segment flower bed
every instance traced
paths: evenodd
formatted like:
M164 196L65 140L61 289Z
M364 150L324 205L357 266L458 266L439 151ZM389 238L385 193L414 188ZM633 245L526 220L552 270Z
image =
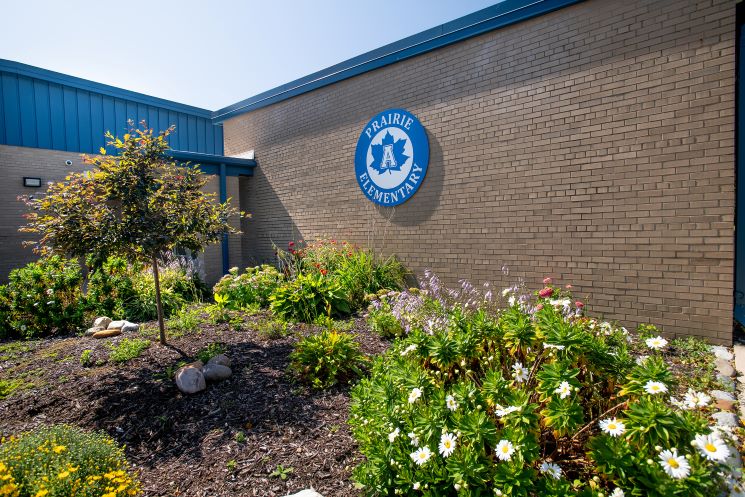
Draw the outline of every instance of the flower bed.
M499 299L487 287L482 290L465 283L459 291L446 290L430 275L422 290L388 294L372 304L370 316L377 321L385 311L406 331L387 353L375 362L370 376L354 388L350 424L366 460L355 470L355 478L368 495L414 495L609 496L714 496L723 489L732 438L728 430L708 427L708 396L687 388L673 375L661 354L668 342L660 336L647 336L644 345L650 357L638 360L633 353L636 337L622 328L586 317L584 304L546 279L545 287L528 296L517 288L506 288ZM678 391L685 395L680 402L671 396Z

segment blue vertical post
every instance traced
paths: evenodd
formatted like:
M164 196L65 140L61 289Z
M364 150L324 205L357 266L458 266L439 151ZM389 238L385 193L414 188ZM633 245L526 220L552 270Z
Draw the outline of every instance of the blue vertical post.
M227 179L226 164L221 163L219 167L219 198L221 203L227 202ZM229 243L228 234L224 234L221 242L222 254L222 269L223 275L228 273L229 269Z

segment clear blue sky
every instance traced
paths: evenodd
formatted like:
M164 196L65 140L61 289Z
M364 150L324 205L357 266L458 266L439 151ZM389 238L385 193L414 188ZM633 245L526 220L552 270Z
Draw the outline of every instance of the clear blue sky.
M354 0L287 1L193 0L136 2L102 1L16 0L5 2L0 7L0 57L188 104L215 110L370 50L494 4L498 0L379 0L373 3Z

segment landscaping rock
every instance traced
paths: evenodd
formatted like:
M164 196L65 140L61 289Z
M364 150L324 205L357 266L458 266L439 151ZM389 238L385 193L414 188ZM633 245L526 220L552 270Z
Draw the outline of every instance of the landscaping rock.
M135 323L132 323L126 320L119 320L115 321L109 322L108 329L119 328L124 332L136 331L139 329L139 325Z
M205 378L200 369L190 365L188 365L181 368L177 371L175 379L177 386L181 392L188 394L194 394L206 389L206 383Z
M723 411L712 414L712 416L718 425L723 426L732 427L736 427L739 425L738 418L734 413Z
M735 392L735 385L734 381L731 377L720 374L717 374L716 378L725 390L731 392Z
M223 366L230 367L231 365L231 360L226 356L222 354L219 354L209 359L208 364L215 364Z
M105 317L99 317L95 319L93 323L93 327L101 327L104 329L108 328L109 325L112 321L112 319L104 316Z
M729 361L717 357L715 364L717 370L721 375L731 377L735 377L735 370Z
M89 337L100 331L104 331L105 328L101 326L95 326L91 328L90 328L85 332L84 336Z
M228 378L232 375L232 371L229 367L218 364L213 364L208 362L208 364L204 366L203 371L204 378L208 381L221 381Z
M126 321L124 326L122 326L122 332L137 332L139 329L139 324L133 323Z
M723 410L732 410L736 401L735 396L731 393L719 390L711 390L711 395L716 401L716 406Z
M740 374L745 375L745 345L735 344L734 347L735 364L735 368Z
M734 358L733 354L724 346L712 346L712 351L716 357L729 361Z
M312 489L306 489L294 494L289 494L285 497L323 497L323 495L319 493Z
M116 328L110 329L112 328L101 331L98 331L93 334L92 337L97 339L117 336L121 334L121 330L120 328Z
M193 367L199 369L201 372L205 364L201 361L201 360L197 360L184 366L185 367Z

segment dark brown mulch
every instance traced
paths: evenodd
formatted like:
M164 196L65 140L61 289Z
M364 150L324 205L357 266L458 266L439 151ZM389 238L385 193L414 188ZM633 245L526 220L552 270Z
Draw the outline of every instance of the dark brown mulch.
M166 347L154 344L140 357L120 365L107 364L86 368L78 363L83 349L94 349L94 360L107 357L106 342L115 343L122 338L99 340L78 337L43 340L30 349L0 363L0 378L22 377L36 385L0 401L0 432L8 436L43 424L69 423L88 429L101 429L125 445L128 459L139 471L145 496L282 496L311 486L327 497L357 495L349 476L359 457L346 422L349 409L349 386L345 385L321 393L297 384L286 371L296 336L273 340L262 340L249 323L246 331L234 331L226 325L200 327L202 332L175 339ZM170 376L179 361L191 360L200 349L213 342L221 342L233 363L233 375L229 380L209 385L206 391L190 396L180 393ZM366 354L379 354L387 348L387 342L369 331L362 320L357 320L353 330ZM270 475L278 465L292 468L286 480ZM299 326L294 329L303 334L312 333L313 327ZM245 442L235 441L238 432L245 433Z

